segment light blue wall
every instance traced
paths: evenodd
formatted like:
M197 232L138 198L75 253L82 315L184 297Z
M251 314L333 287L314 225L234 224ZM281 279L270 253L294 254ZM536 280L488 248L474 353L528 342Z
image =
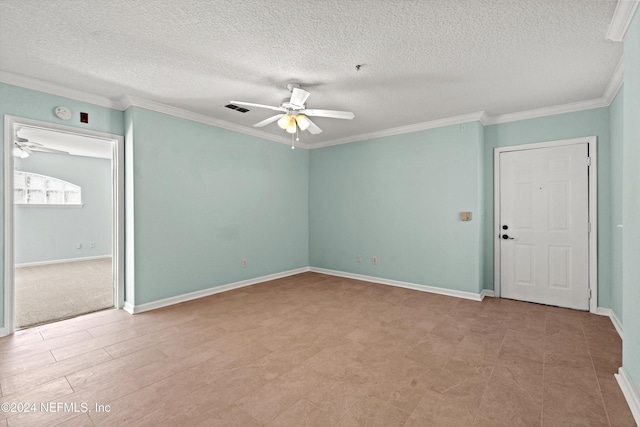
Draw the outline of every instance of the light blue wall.
M485 236L494 236L493 187L493 152L495 147L501 147L590 136L597 136L598 200L598 306L609 307L611 291L610 282L611 273L610 258L611 225L610 208L610 178L609 109L605 107L576 112L493 125L485 127L484 173L485 205ZM484 269L484 286L488 289L493 289L494 238L485 238L484 243L485 262Z
M116 134L127 132L126 152L132 167L125 171L129 177L134 176L134 185L127 189L127 201L134 207L132 221L135 226L135 247L129 248L136 268L131 280L126 283L127 298L133 301L135 283L135 303L139 304L192 291L309 265L308 256L308 151L292 150L288 146L137 108L126 111L127 125L125 130L125 113L27 89L0 83L0 113ZM66 105L76 113L71 121L58 120L53 114L54 106ZM79 111L90 113L90 125L77 123ZM0 326L3 319L4 289L0 286ZM243 257L249 260L248 268L240 267ZM127 268L135 266L127 261Z
M308 206L309 185L308 181L309 153L305 150L293 150L287 145L260 139L132 106L127 114L132 124L131 152L133 165L135 272L135 305L309 265ZM248 268L241 267L242 258L248 259Z
M610 107L484 127L476 122L315 150L310 152L138 108L123 112L0 83L0 113L119 134L127 133L127 175L134 178L126 193L132 216L134 244L127 255L135 262L135 276L127 284L127 299L138 304L308 265L476 293L493 285L493 150L497 147L594 135L598 136L599 234L599 306L611 306L625 324L625 366L638 384L640 377L640 322L637 286L640 232L631 220L640 209L640 188L633 168L640 158L638 122L640 81L638 21L636 17L625 46L625 87ZM56 105L67 105L77 114L71 122L58 120L52 113ZM91 125L76 124L78 111L90 112ZM460 222L458 212L472 210L472 222ZM621 215L626 218L623 243L617 227ZM242 257L250 260L248 268L241 268ZM4 303L0 287L0 323ZM373 255L379 257L379 266L370 264ZM621 137L622 114L624 118L624 145Z
M610 107L611 153L611 161L610 165L611 177L610 197L611 207L611 224L610 228L611 238L611 248L610 252L611 266L611 307L620 322L623 322L622 258L622 237L623 229L618 226L623 224L622 214L623 200L622 196L623 182L623 109L624 87L622 87L615 98Z
M636 12L635 16L628 30L624 46L624 86L623 164L623 297L623 318L624 328L623 367L640 396L640 223L637 218L640 211L640 181L638 170L640 163L640 13Z
M493 290L493 149L497 147L591 136L598 136L598 146L599 306L609 308L611 297L611 205L609 108L598 108L589 110L484 127L478 123L471 124L461 140L460 128L454 126L316 150L311 151L310 184L311 209L310 216L311 266L454 289L478 292L477 286ZM474 221L479 226L476 230L467 223L451 223L450 213L474 198ZM455 235L462 231L479 243L479 266L469 262L471 254L465 252L469 248ZM459 261L466 269L454 272L439 266L454 266ZM462 161L456 165L456 156L461 144L465 147ZM372 255L379 257L379 266L371 265ZM357 255L364 257L359 264L356 260ZM446 199L447 204L435 203Z
M481 260L482 196L481 178L482 126L479 122L469 123L313 150L310 154L310 260L312 266L476 293L480 292L482 275ZM459 216L460 211L472 211L472 221L462 222ZM372 265L372 256L377 256L380 264ZM359 254L362 262L355 261Z
M26 159L15 158L15 166L16 170L41 174L57 178L81 186L83 207L45 207L15 206L15 264L97 256L112 255L112 205L111 160L107 159L35 152ZM77 243L83 244L81 249L76 248ZM94 242L96 247L90 248L90 242Z
M122 112L115 110L44 93L6 84L0 82L0 116L9 115L94 130L115 134L123 134L124 117ZM0 262L0 325L4 326L4 229L3 226L0 230L0 240L2 244L2 258ZM53 113L53 109L60 105L68 106L74 113L74 117L69 121L64 121L56 118ZM90 124L83 124L79 122L79 111L89 113ZM3 168L4 158L0 164L0 194L4 189L3 179L4 173ZM0 123L0 135L4 135L4 118ZM4 210L0 208L0 221L4 224Z

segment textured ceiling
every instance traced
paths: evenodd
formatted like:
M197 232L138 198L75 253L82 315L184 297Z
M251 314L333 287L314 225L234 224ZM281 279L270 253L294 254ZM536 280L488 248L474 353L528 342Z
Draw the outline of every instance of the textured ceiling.
M270 110L253 109L245 115L222 107L231 99L277 105L287 96L286 82L300 82L311 94L306 107L354 111L356 117L352 121L318 118L314 120L325 132L314 137L306 132L301 137L307 144L480 111L495 115L601 98L622 54L622 45L604 39L616 5L616 0L349 0L225 0L77 0L0 0L0 69L115 99L129 94L249 127L273 114ZM279 136L285 135L275 123L262 129ZM357 72L355 64L364 64Z

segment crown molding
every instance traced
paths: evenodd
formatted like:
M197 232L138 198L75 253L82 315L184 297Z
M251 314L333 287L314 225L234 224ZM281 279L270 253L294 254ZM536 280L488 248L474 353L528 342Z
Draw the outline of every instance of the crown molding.
M205 124L232 131L288 145L291 145L291 141L287 138L274 135L266 132L229 122L221 120L202 114L183 109L130 95L126 95L122 99L121 103L125 106L126 109L132 106L146 109L180 118ZM295 147L308 149L308 144L297 142Z
M0 70L0 82L71 99L121 111L125 110L131 106L135 106L210 125L248 135L281 143L287 145L291 145L291 141L285 137L281 137L243 126L217 119L201 114L159 103L134 96L126 95L118 100L78 90L37 79ZM309 149L309 144L299 141L294 145L298 148Z
M63 97L121 111L125 109L119 101L106 97L101 96L70 88L60 85L33 78L4 71L0 71L0 82Z
M607 103L607 106L611 104L618 93L623 84L624 78L624 65L623 56L619 61L608 85L604 93L603 98Z
M619 42L623 42L626 36L626 33L640 2L639 0L619 0L615 10L607 32L606 38L613 41Z
M481 124L485 125L485 126L489 124L490 117L488 115L485 111L482 111L480 115L479 120L481 123Z
M609 106L622 84L623 78L623 68L621 59L605 93L606 97L566 104L494 116L489 116L485 111L435 120L422 123L367 133L327 141L311 145L311 149L321 148L353 142L413 132L456 124L478 121L485 126L553 115L579 111Z
M490 116L484 111L433 120L416 124L392 128L314 143L296 142L295 147L309 150L360 141L414 132L446 126L478 121L485 126L584 110L609 106L615 97L623 83L624 71L623 59L621 58L617 65L615 70L602 98L494 116ZM4 71L0 71L0 81L5 83L64 97L122 111L132 106L143 108L177 117L276 142L290 146L291 142L290 138L275 135L259 130L214 118L213 117L131 95L126 95L117 100L69 88L59 85Z
M548 116L553 115L573 112L608 106L610 104L603 98L598 98L596 99L588 100L548 107L507 114L492 116L488 118L486 124L488 125L504 123Z
M463 115L450 117L404 126L366 133L330 140L319 143L315 143L311 145L311 149L323 148L331 146L372 139L414 132L446 126L471 122L476 121L481 121L487 117L484 111Z

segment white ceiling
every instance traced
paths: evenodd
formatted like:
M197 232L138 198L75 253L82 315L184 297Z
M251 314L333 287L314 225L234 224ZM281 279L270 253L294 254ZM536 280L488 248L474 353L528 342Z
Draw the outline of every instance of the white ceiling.
M309 144L481 111L491 116L601 98L622 55L622 44L604 39L616 5L616 0L315 0L112 0L108 1L34 0L0 0L0 70L115 99L130 94L247 127L274 114L269 110L254 109L245 115L222 107L232 99L277 105L287 96L286 82L300 82L311 94L306 107L354 111L356 117L352 121L318 118L314 120L325 132L314 137L306 131L300 139ZM280 137L287 135L274 123L262 129Z

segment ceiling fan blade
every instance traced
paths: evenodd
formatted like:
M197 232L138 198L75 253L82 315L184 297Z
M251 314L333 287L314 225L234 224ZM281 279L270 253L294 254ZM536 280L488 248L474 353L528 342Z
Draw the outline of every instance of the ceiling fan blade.
M310 93L302 89L298 88L293 88L291 97L289 101L291 105L302 108L304 104L310 95Z
M333 118L350 120L355 117L354 113L345 111L328 110L314 109L307 109L299 111L300 114L304 114L308 116Z
M67 151L54 149L43 147L30 147L31 150L36 152L53 153L69 154L69 152Z
M246 102L240 101L235 101L231 100L230 103L238 105L250 106L252 107L270 109L275 111L279 111L286 112L286 109L285 109L281 107L270 106L261 104Z
M307 118L308 122L309 120L309 125L307 129L306 130L310 132L312 134L318 134L322 133L322 131L314 122Z
M282 114L278 114L274 116L268 118L253 125L255 127L262 127L267 125L276 121L285 115L283 112Z
M31 141L25 143L23 143L23 146L28 147L42 147L43 145L43 144Z

